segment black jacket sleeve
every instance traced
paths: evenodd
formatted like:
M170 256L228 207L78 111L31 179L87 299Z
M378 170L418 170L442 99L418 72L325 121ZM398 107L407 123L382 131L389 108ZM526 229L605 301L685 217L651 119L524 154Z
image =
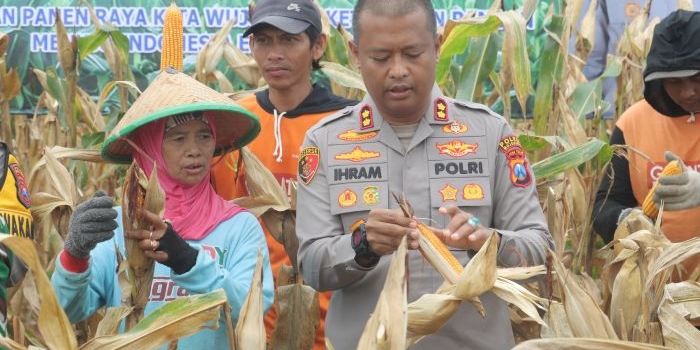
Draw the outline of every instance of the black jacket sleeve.
M610 162L607 167L599 188L596 194L592 212L592 219L594 231L600 235L606 243L612 241L617 225L617 220L623 209L638 206L636 199L633 194L629 170L629 162L625 156L614 154ZM610 140L610 145L626 145L623 132L616 126L612 133Z

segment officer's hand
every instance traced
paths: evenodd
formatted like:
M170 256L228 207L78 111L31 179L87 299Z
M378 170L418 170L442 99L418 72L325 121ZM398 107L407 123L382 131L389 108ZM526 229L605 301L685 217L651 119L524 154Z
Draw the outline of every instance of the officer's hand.
M461 210L456 206L452 205L445 207L439 207L439 213L448 215L450 218L448 225L442 231L442 237L446 244L455 248L462 249L469 249L478 251L490 236L493 230L483 226L477 221L476 225L473 225L475 219L469 220L475 216Z
M664 203L664 210L674 211L694 208L700 206L700 173L686 167L682 173L677 175L669 175L661 176L655 189L653 199L658 205L662 200ZM667 150L664 155L668 162L679 159L676 155Z
M416 228L416 223L414 219L406 218L400 210L380 209L372 209L369 213L365 226L367 240L372 251L378 255L385 255L393 253L398 247L403 237L408 235L408 244L410 249L418 249L418 244L417 239L419 234Z
M112 238L117 227L116 217L117 213L114 207L114 198L107 196L101 189L95 193L93 197L78 205L72 215L69 227L69 233L64 243L64 249L73 256L79 258L88 258L91 250L95 248L98 243Z

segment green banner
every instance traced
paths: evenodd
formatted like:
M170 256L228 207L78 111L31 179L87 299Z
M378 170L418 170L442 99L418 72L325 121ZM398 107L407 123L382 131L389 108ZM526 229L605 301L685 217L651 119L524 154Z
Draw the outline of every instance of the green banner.
M33 69L44 70L49 67L57 67L57 39L54 28L56 15L60 15L69 35L86 36L94 32L95 27L88 7L74 0L3 0L0 9L0 32L9 34L10 42L6 58L7 67L17 70L22 81L22 91L11 103L13 113L33 114L42 90L33 73ZM91 5L98 20L102 23L110 23L129 39L129 59L137 84L143 88L159 68L163 18L164 13L171 0L92 0ZM249 52L248 41L241 33L250 25L248 18L248 0L213 1L209 0L182 0L177 3L183 13L185 68L193 67L196 55L214 34L230 20L235 22L229 39L244 52ZM102 55L98 52L87 56L81 63L79 86L91 95L97 97L102 87L113 79L109 66ZM476 16L484 15L489 4L483 1L445 1L434 1L438 26L444 26L448 20L460 18L472 8L482 8L476 11ZM354 1L334 0L319 1L329 18L331 25L351 29ZM527 28L532 30L534 21L530 21Z

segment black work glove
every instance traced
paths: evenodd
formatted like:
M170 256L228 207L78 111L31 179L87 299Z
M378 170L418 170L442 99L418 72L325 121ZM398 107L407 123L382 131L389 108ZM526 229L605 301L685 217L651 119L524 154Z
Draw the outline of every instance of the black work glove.
M162 251L168 253L168 259L161 263L169 267L177 274L182 274L190 271L196 262L198 251L187 243L175 230L170 223L166 222L167 226L165 234L160 238L158 247L155 251Z
M89 199L77 206L71 218L69 226L69 233L64 242L64 249L75 257L84 259L90 257L90 252L99 243L112 238L118 225L115 219L117 216L117 211L113 208L114 204L114 199L106 195L105 191L99 190Z

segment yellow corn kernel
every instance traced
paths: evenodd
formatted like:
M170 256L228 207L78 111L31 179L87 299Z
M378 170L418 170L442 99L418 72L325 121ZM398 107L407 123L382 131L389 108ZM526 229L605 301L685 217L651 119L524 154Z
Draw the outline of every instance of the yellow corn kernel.
M658 179L657 179L648 193L643 202L642 207L643 213L650 218L655 219L658 215L658 209L655 202L653 200L653 195L657 185L658 185ZM666 165L662 171L661 176L668 175L676 175L682 173L684 167L682 163L677 160L673 160Z
M164 17L162 42L161 55L161 70L171 67L181 72L183 64L183 21L182 14L174 0L165 12Z
M417 223L417 227L421 234L420 246L419 250L423 255L435 268L443 277L451 282L455 283L456 277L460 275L464 269L462 265L442 241L433 232L429 227L421 223ZM446 271L441 267L447 265L452 271Z

